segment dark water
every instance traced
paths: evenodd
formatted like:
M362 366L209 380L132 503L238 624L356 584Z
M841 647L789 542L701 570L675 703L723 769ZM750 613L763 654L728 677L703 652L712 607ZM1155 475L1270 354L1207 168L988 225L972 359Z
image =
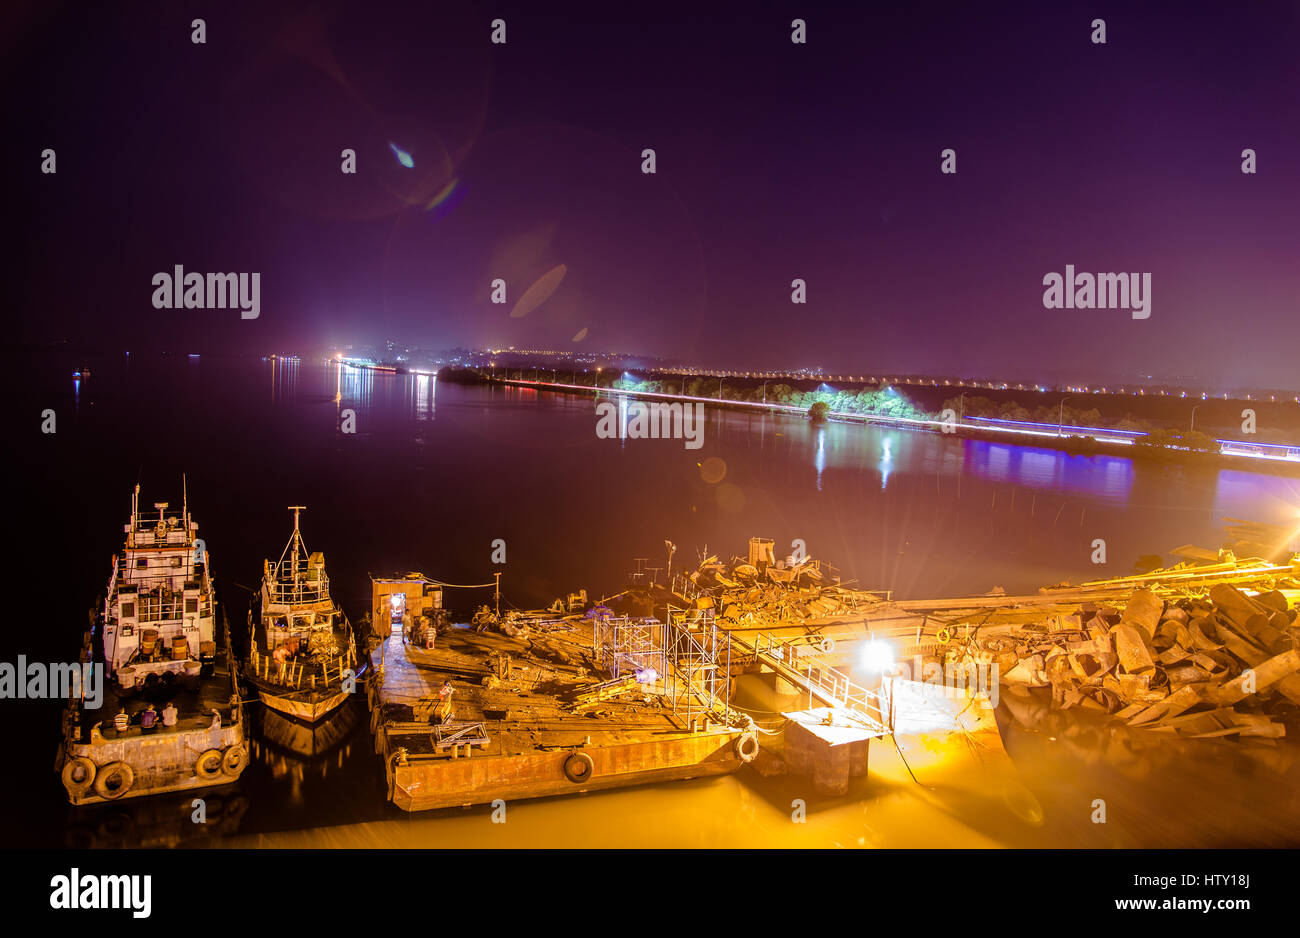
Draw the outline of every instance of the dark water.
M1032 590L1043 584L1130 572L1135 558L1190 543L1219 547L1224 517L1294 524L1300 493L1296 480L1254 473L1152 464L839 424L816 428L800 418L708 411L704 447L688 451L679 440L598 440L591 399L459 386L425 377L349 371L316 363L156 356L91 358L92 377L75 384L70 373L85 360L49 356L11 370L15 402L13 525L7 541L10 599L2 659L69 660L121 539L133 485L142 482L142 504L180 500L181 473L232 624L241 623L264 556L277 557L292 524L285 506L303 503L306 545L325 553L336 595L354 620L367 608L368 575L419 571L452 583L482 583L502 569L505 600L526 609L583 586L594 596L620 591L637 557L663 567L665 538L678 544L677 564L696 561L699 548L726 556L742 552L752 534L775 538L780 552L797 539L859 584L907 597ZM54 703L0 701L9 739L6 788L31 808L2 834L5 844L221 842L236 845L982 845L1172 845L1286 842L1298 828L1281 825L1242 791L1296 776L1294 752L1285 746L1206 745L1185 756L1125 756L1148 767L1141 778L1112 765L1115 740L1065 744L1047 715L1002 713L1007 746L1045 815L1029 822L966 778L932 790L913 783L887 743L872 751L872 774L845 799L810 805L808 824L791 825L788 806L799 781L741 776L517 805L504 826L478 811L408 817L385 805L382 774L361 717L324 756L302 760L265 738L236 790L222 801L224 821L196 833L187 820L189 798L152 799L86 815L70 812L52 770L59 711ZM1103 826L1077 822L1105 786L1132 812ZM490 593L452 590L447 603L466 616ZM1194 820L1227 800L1239 806L1223 828ZM1189 793L1174 805L1141 794L1159 782ZM57 433L40 433L41 411L56 412ZM506 566L491 564L493 540L506 542ZM1097 538L1106 540L1107 565L1090 562ZM340 432L341 415L355 411L356 434Z

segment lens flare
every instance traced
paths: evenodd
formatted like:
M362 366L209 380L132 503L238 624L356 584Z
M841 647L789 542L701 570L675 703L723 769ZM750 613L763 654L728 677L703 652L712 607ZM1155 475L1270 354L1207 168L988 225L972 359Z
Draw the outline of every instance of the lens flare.
M390 141L389 145L397 160L401 165L407 168L414 168L414 161L410 154Z
M567 271L566 264L559 264L537 279L520 298L510 313L511 318L522 318L546 302L560 285L564 278Z

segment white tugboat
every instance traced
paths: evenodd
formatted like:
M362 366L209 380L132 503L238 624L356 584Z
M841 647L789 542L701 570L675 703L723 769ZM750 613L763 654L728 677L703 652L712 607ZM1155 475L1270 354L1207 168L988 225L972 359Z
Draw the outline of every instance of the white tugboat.
M140 514L138 484L134 490L124 549L115 556L104 604L83 641L81 661L105 669L105 690L100 708L92 709L84 699L71 699L64 713L64 738L56 765L71 802L76 805L228 784L238 778L248 761L242 708L224 615L218 630L218 611L206 552L184 498L181 511L168 513L168 503L156 503L157 517Z
M276 564L266 560L257 609L250 610L250 653L245 673L267 707L310 724L317 722L342 705L352 693L355 685L357 656L352 629L341 609L331 600L323 553L307 553L300 534L299 515L304 506L289 506L294 515L294 527L289 541Z

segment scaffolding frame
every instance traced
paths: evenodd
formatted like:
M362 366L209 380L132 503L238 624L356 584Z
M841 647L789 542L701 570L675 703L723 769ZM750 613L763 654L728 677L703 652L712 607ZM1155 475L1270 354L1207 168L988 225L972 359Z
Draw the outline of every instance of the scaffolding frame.
M667 675L666 626L657 619L599 615L594 618L594 647L597 666L616 680L630 673L642 673L652 669L656 676L653 685L658 693Z
M687 610L669 606L667 610L669 647L668 658L670 678L667 697L672 710L692 728L701 716L721 723L730 723L731 641L725 633L720 637L712 608Z

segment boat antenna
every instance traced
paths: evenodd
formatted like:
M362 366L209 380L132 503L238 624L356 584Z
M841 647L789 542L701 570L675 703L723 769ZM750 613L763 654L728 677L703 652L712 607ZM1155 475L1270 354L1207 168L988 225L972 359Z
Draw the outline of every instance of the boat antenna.
M135 547L134 537L138 521L138 497L140 490L140 483L137 481L133 491L131 502L131 523L128 541L128 546Z

